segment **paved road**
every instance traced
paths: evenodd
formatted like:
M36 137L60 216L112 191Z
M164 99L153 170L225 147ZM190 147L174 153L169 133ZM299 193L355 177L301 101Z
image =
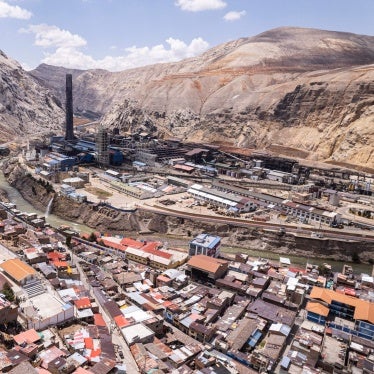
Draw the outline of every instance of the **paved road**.
M18 256L2 244L0 242L0 262L2 262L11 259L18 258Z

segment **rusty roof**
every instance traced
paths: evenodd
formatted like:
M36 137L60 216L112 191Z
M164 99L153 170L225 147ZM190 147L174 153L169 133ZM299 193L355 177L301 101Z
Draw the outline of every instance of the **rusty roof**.
M8 372L11 374L39 374L38 370L32 366L30 362L25 360L26 361L24 361L20 363L15 367L11 370Z
M76 300L74 300L74 303L77 309L83 309L90 308L92 306L89 298L87 297L83 297L83 298Z
M66 356L66 353L58 348L57 346L53 345L47 349L42 351L39 353L40 357L42 360L42 367L47 369L48 368L48 364L57 358Z
M20 345L26 342L27 343L34 343L41 339L40 338L39 334L37 333L35 329L31 329L14 336L13 338L15 342L19 345Z
M110 372L115 366L115 362L112 360L105 360L105 362L103 361L97 362L91 369L90 367L90 372L91 372L95 374L106 374Z
M94 324L97 326L101 326L106 327L106 324L101 314L100 313L96 313L95 315L94 313Z
M229 261L218 259L204 255L195 255L197 256L192 256L188 263L189 266L192 267L212 273L216 273L222 266L227 267Z

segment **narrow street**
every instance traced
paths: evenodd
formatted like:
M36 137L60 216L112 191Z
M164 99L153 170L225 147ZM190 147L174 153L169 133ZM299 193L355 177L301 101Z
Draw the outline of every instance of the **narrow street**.
M92 291L92 286L88 282L85 274L79 263L80 259L76 255L69 251L76 266L80 274L80 278L83 285L88 291L89 289L90 294L95 300L99 307L100 312L102 315L104 320L107 325L112 337L113 344L119 346L123 353L124 357L124 361L128 373L140 373L135 361L128 346L123 337L119 329L100 303Z

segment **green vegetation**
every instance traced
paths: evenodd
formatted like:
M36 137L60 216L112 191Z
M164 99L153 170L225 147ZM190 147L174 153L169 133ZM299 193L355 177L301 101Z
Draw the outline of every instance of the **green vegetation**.
M12 302L15 300L15 296L13 291L9 284L7 283L5 283L5 284L1 292L1 293L5 295L6 299Z
M37 179L31 175L29 174L27 174L28 177L37 183L45 188L48 193L54 193L55 191L52 184L45 180L41 178ZM33 188L32 186L32 190L35 195L36 193L34 186Z
M105 200L112 196L112 193L109 192L102 189L90 186L85 188L86 191L91 193L98 197L101 200Z
M66 239L65 243L68 248L71 248L71 241L72 237L71 236L67 236Z
M39 178L38 183L41 185L45 188L48 193L50 193L55 192L53 186L49 182L44 180L45 179L40 179Z
M91 242L96 242L97 237L96 236L94 232L91 232L91 233L87 240Z

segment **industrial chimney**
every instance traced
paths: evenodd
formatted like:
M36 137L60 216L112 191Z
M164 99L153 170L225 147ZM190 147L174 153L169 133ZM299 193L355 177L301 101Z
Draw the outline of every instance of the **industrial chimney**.
M72 83L72 75L70 74L66 74L66 131L65 140L70 141L74 140L73 118L73 104Z

